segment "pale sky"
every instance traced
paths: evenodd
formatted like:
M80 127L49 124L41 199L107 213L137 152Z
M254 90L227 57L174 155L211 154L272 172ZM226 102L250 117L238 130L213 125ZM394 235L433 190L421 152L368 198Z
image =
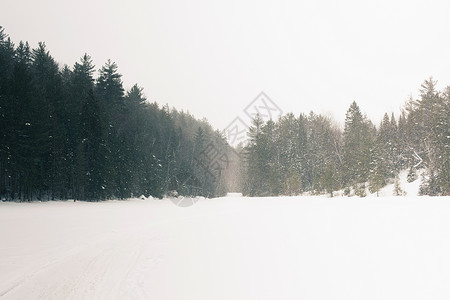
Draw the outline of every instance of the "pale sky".
M85 52L92 56L98 70L109 58L117 63L126 89L137 83L143 87L149 100L187 110L199 118L206 117L215 128L223 129L238 116L242 117L244 108L263 90L284 112L306 113L311 110L332 116L341 123L350 104L354 99L373 121L378 122L386 111L398 113L410 94L417 96L420 85L429 75L438 80L438 89L450 84L450 1L379 1L343 0L339 1L233 0L220 1L204 0L178 1L173 0L143 1L134 0L120 1L46 1L0 0L0 24L16 43L23 39L36 48L38 41L45 41L53 57L62 65L73 65Z

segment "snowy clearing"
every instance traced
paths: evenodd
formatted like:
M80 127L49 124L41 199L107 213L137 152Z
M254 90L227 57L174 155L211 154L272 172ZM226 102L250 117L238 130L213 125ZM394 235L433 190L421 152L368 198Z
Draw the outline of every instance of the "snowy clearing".
M186 208L177 207L169 200L138 200L98 202L0 203L0 299L359 299L450 299L450 197L433 198L429 197L337 198L311 197L245 198L234 196L225 198L201 199L193 206Z

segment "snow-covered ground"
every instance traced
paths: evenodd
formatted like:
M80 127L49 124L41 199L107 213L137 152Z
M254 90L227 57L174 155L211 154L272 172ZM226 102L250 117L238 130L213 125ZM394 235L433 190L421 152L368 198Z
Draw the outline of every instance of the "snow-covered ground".
M230 197L214 199L201 199L191 207L178 207L168 200L145 200L111 201L96 203L77 202L17 203L0 203L0 299L257 299L450 299L450 197L382 197L352 198L305 197L243 198L235 194Z

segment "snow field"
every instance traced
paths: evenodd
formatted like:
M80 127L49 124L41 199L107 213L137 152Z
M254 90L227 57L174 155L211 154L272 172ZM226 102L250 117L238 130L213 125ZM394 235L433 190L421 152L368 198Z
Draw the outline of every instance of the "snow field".
M248 198L234 196L214 199L201 199L193 206L186 208L178 207L168 200L146 200L110 201L95 203L78 202L14 203L0 203L0 299L450 299L450 197L374 197L360 198L294 197Z

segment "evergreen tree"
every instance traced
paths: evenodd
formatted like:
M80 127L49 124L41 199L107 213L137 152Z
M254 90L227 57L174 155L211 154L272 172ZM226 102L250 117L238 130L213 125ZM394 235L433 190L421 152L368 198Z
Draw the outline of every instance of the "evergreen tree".
M106 193L113 197L117 197L122 199L130 196L130 192L127 187L131 179L131 171L128 164L131 155L130 151L128 138L125 127L129 117L129 113L125 110L124 93L121 78L122 75L118 73L118 68L115 63L108 60L104 66L99 71L99 75L96 86L96 93L100 100L102 110L104 115L103 124L105 128L106 156L105 174L106 178Z
M339 183L338 170L336 165L334 161L332 160L326 162L323 171L321 175L320 182L321 186L329 193L332 198L333 196L333 192L337 190L339 187Z
M370 173L370 151L372 144L373 128L369 121L363 116L358 105L354 102L353 102L346 114L344 134L343 135L343 181L344 185L360 185L367 181Z
M423 175L420 193L428 195L450 195L450 125L450 86L441 92L436 89L436 82L431 77L422 84L419 99L410 99L397 120L386 113L378 129L362 114L355 101L347 112L343 134L327 117L311 113L298 115L288 114L275 121L264 122L258 114L249 129L249 143L238 151L241 157L228 146L223 135L213 129L206 120L198 120L188 113L148 102L139 86L135 85L125 94L117 65L109 60L99 71L99 77L94 81L94 65L87 53L71 68L64 66L61 70L42 42L33 51L27 42L20 42L16 47L0 26L0 198L10 200L84 199L95 200L145 195L159 197L172 191L182 195L201 195L209 197L223 195L228 187L242 185L243 193L253 196L286 194L293 195L306 191L331 194L343 186L349 195L351 185L359 196L365 196L367 180L370 192L377 192L390 181L394 180L396 195L404 194L400 187L398 174L401 169L409 168L408 181L414 180L418 173ZM203 157L206 164L200 173L194 158ZM234 170L242 174L242 180L235 175Z
M15 67L15 51L14 46L7 34L5 33L3 28L0 25L0 141L0 198L4 196L7 199L14 198L14 180L14 162L12 159L12 155L14 155L15 149L13 148L17 138L17 127L16 120L14 119L17 109L14 104L14 97L11 90L12 84L12 78Z
M244 194L247 194L251 196L255 196L259 195L263 190L264 181L263 179L264 173L263 175L261 171L264 163L265 157L264 158L261 147L262 135L262 129L264 122L258 113L252 121L252 125L249 129L248 135L249 139L248 144L245 149L247 162L248 181L244 188Z
M64 156L66 149L64 138L66 134L64 126L60 126L65 122L65 108L63 100L62 82L57 63L50 55L44 43L39 43L38 48L32 51L32 65L31 69L33 74L36 100L39 108L37 112L39 116L36 126L40 127L38 140L36 149L40 152L40 160L42 163L39 171L43 184L42 189L47 192L48 197L60 199L65 198L65 187L67 183L66 169L68 168Z
M10 137L6 139L9 151L8 155L10 168L10 174L11 178L20 178L11 187L11 198L32 201L39 189L39 169L42 164L40 155L42 152L40 148L35 151L36 143L39 143L40 131L40 108L36 98L33 83L33 75L31 69L31 55L29 47L24 47L22 42L20 59L16 57L14 61L14 68L10 78L9 86L10 96L8 103L9 107L8 111L10 123L9 124L9 131Z
M93 90L89 90L81 111L81 142L79 145L79 161L81 164L81 169L82 173L77 175L82 179L83 193L80 198L90 200L98 200L104 198L105 181L104 168L105 162L104 160L105 156L103 135L101 123L101 113L99 101L94 95Z
M406 109L408 114L407 119L408 140L411 151L415 156L423 159L423 163L414 167L425 167L426 174L425 178L429 179L424 181L422 191L427 194L438 195L449 193L449 148L449 118L450 114L448 94L438 92L435 87L437 82L430 78L421 85L419 100L410 100Z
M100 135L103 131L99 123L101 112L98 101L93 93L94 85L93 73L95 68L89 55L85 54L74 66L70 86L71 105L68 107L73 110L69 122L73 127L67 129L68 135L71 139L68 143L68 156L72 167L70 173L70 180L72 188L72 195L75 199L94 200L98 200L104 197L102 185L103 181L100 177L104 175L104 166L100 159L100 146L105 144L100 139ZM95 127L95 133L88 132Z

